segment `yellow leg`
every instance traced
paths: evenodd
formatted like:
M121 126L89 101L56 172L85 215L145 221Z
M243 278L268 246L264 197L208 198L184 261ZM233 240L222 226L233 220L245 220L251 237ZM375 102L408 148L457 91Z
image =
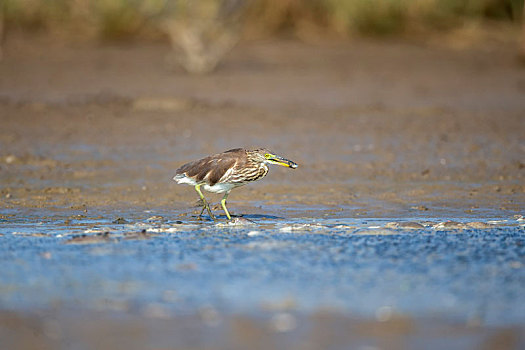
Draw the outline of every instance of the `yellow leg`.
M225 212L228 219L229 220L231 220L231 217L227 209L226 204L226 200L229 194L229 192L226 192L221 201L221 204L224 211Z
M201 191L200 188L203 185L201 184L197 184L199 185L195 185L195 189L199 195L203 203L203 208L199 217L201 216L205 208L206 209L207 209L209 215L215 222L215 217L211 211L209 205Z

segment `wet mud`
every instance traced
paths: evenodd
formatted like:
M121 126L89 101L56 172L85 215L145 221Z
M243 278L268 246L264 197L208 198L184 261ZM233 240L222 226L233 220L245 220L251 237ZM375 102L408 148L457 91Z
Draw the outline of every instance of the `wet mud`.
M190 76L163 63L170 49L161 45L79 47L55 46L13 38L7 41L0 69L0 255L0 338L11 348L61 348L74 339L89 348L99 338L98 348L114 348L115 342L134 348L379 348L441 348L445 337L452 349L515 349L523 347L525 271L524 263L525 167L525 71L516 64L511 48L496 45L492 50L455 50L398 43L361 42L315 46L284 42L243 43L211 76ZM227 204L235 219L228 223L218 203L220 196L206 193L219 220L197 219L200 208L194 188L172 182L175 169L186 162L232 148L264 146L298 163L296 170L273 166L265 179L232 191Z

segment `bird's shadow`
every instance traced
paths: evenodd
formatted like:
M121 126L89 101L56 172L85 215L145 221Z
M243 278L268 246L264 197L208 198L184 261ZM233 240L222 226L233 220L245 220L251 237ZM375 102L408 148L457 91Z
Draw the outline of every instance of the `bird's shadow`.
M260 219L273 220L284 219L284 217L275 216L271 215L259 214L245 214L243 215L232 215L231 214L232 218L236 218L255 219Z
M251 220L279 220L286 219L283 217L271 215L259 214L243 214L241 215L231 215L232 219L239 218L241 218ZM197 215L192 215L191 217L198 220L202 221L206 221L213 222L213 221L209 216L205 215L204 215L199 218L199 216ZM224 221L228 221L226 215L216 215L216 220Z

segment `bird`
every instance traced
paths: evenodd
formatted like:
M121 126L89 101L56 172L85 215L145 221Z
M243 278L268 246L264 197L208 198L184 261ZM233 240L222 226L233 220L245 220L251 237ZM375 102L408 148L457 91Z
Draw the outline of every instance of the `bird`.
M242 148L235 148L194 161L185 164L176 170L176 175L172 178L179 184L193 185L202 202L203 206L199 218L201 217L205 209L214 222L216 219L211 210L209 204L201 191L201 187L207 191L217 193L225 193L221 201L221 205L228 219L231 220L231 216L226 206L226 200L232 189L242 186L246 184L260 179L267 175L269 169L267 164L274 164L284 166L295 170L299 166L294 162L276 154L265 148L248 149Z

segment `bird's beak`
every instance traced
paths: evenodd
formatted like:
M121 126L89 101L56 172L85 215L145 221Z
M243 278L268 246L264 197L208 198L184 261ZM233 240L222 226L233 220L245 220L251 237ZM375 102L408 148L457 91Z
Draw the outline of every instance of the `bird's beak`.
M272 153L271 157L268 158L268 161L273 164L275 164L287 167L294 169L298 167L298 165L294 162L292 161L276 155L273 155Z

